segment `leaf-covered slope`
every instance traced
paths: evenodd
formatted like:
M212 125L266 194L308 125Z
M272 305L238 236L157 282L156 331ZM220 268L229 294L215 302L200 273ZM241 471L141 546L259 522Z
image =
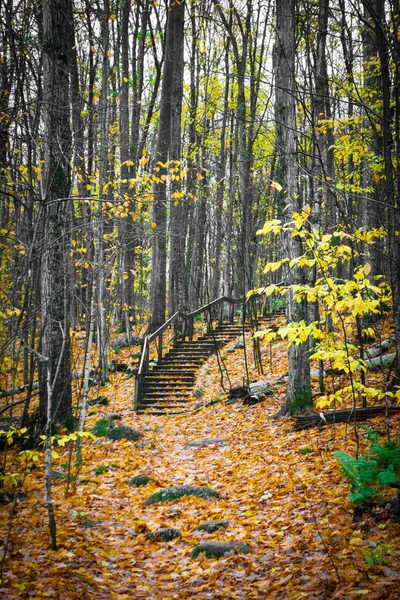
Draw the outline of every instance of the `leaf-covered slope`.
M110 599L229 598L263 598L296 599L300 597L347 598L397 598L400 567L400 525L388 520L352 523L352 508L348 499L349 486L342 477L339 463L332 455L336 451L354 452L355 442L351 429L342 424L322 430L291 432L291 422L272 419L283 399L284 383L279 386L275 382L285 372L284 349L274 351L272 373L267 374L275 383L276 395L253 407L217 402L188 414L168 418L134 414L131 408L132 381L119 374L100 392L110 399L110 406L97 406L88 420L88 428L113 411L122 416L121 423L144 433L143 443L138 447L132 441L101 438L83 445L84 464L79 470L76 488L71 495L65 495L66 480L53 481L59 548L55 553L49 549L41 467L29 473L24 494L17 503L11 531L11 554L4 566L3 598L47 597L77 600L84 598ZM165 503L146 505L145 500L158 490L177 485L200 486L214 489L219 495L214 498L187 496ZM212 359L201 370L196 385L206 391L200 400L205 406L222 391L216 362ZM219 558L209 558L202 552L194 559L191 552L203 541L227 542L249 545L250 553L232 552ZM233 386L243 384L242 351L227 354ZM147 535L163 528L176 528L182 535L170 541ZM195 530L202 522L228 520L227 526L210 533ZM132 477L143 474L153 478L147 485L137 487L131 484ZM224 443L189 446L191 440L222 438ZM3 540L7 533L8 511L1 512ZM400 431L399 417L392 418L393 436ZM66 449L64 455L55 460L55 469L68 461ZM365 433L361 430L361 444L365 445Z

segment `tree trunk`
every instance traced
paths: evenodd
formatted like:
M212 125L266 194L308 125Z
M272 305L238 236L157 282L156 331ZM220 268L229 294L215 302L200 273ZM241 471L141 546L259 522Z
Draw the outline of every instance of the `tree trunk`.
M184 4L182 3L181 10L175 15L176 19L174 30L172 55L174 60L174 73L171 92L171 132L169 157L173 174L170 186L170 253L169 276L169 288L168 292L170 315L179 310L186 311L188 307L186 276L185 251L186 224L185 219L185 202L183 198L181 179L181 124L183 89L184 59Z
M276 38L273 56L276 88L275 96L276 148L278 159L278 181L282 187L279 200L282 215L286 220L293 211L302 209L298 205L296 111L295 80L295 1L291 0L277 1L276 12ZM285 402L276 416L288 416L292 411L312 405L310 382L310 369L308 351L308 343L290 345L288 349L289 373ZM306 303L293 301L293 294L289 291L287 299L287 319L289 323L306 320ZM294 259L302 255L301 241L287 234L284 237L284 256ZM286 273L286 280L289 285L302 284L304 276L301 269L294 267Z
M44 162L42 178L42 221L44 225L44 233L41 270L41 353L44 358L39 369L40 393L40 413L43 424L49 419L60 421L70 418L72 413L71 404L69 317L70 290L68 264L69 251L68 212L71 180L70 173L70 149L71 133L70 129L68 43L71 24L67 17L69 15L68 0L43 0L43 32L44 38L43 57L43 110L44 132ZM51 398L47 397L50 387L52 391Z
M175 51L183 45L184 12L185 8L184 2L177 4L175 0L171 0L169 11L166 31L165 52L157 142L155 156L155 173L156 179L153 185L153 193L154 197L153 208L152 270L151 293L151 315L149 327L149 331L154 331L164 323L166 318L166 291L167 241L167 204L168 200L166 180L171 147L171 137L173 130L173 117L176 117L175 103L181 103L182 93L176 84L182 76L180 72L184 62L180 59L176 62Z

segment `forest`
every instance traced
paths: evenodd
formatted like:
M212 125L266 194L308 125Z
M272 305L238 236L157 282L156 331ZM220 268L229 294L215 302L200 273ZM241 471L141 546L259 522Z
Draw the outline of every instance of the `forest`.
M393 0L2 0L0 7L0 448L0 595L5 598L115 599L309 599L344 598L396 599L400 597L400 41L400 1Z

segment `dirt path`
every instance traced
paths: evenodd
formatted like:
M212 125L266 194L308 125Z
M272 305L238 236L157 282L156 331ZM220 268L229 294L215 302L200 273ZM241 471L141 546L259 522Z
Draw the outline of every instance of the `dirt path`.
M389 521L352 524L352 508L347 498L349 489L332 454L341 448L351 453L354 447L353 433L342 424L334 428L293 433L289 422L270 419L281 403L284 386L276 389L276 395L253 407L218 403L193 413L168 418L133 414L130 404L132 383L118 374L110 385L100 391L110 399L110 405L98 407L88 419L88 426L93 426L96 420L112 413L119 413L122 423L140 431L146 436L141 448L125 440L113 441L102 438L84 444L84 465L80 468L76 493L65 497L65 481L54 480L59 548L58 552L49 551L41 469L33 470L28 478L25 495L18 504L13 522L11 556L5 564L2 598L59 598L63 600L154 599L295 599L356 598L360 597L394 599L400 597L400 526ZM144 502L153 492L176 484L187 484L211 487L218 492L218 499L187 497L171 502L145 506ZM219 559L191 558L191 551L202 540L248 543L252 553L227 555ZM197 384L208 390L201 401L206 402L220 391L219 375L213 362L203 367ZM182 536L170 542L157 542L146 538L146 534L163 527L175 527ZM228 520L227 526L213 533L195 532L195 526L211 520ZM145 473L156 481L137 488L130 484L131 477ZM223 441L192 447L187 443L216 437ZM54 462L58 469L67 461L65 454ZM400 432L400 419L395 417L393 431ZM376 565L368 566L366 557L375 556ZM7 522L6 508L2 512L3 524ZM380 555L388 564L378 564ZM280 365L278 356L275 369L276 373Z

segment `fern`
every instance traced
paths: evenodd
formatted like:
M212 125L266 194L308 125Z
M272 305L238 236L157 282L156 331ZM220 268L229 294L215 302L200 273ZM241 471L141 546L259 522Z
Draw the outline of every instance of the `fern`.
M356 458L344 452L338 451L333 455L340 460L343 474L351 483L351 490L349 496L350 500L355 504L359 504L378 494L380 488L397 480L397 476L400 472L400 439L379 443L377 434L371 430L368 434L368 438L371 443L370 447L367 453Z

